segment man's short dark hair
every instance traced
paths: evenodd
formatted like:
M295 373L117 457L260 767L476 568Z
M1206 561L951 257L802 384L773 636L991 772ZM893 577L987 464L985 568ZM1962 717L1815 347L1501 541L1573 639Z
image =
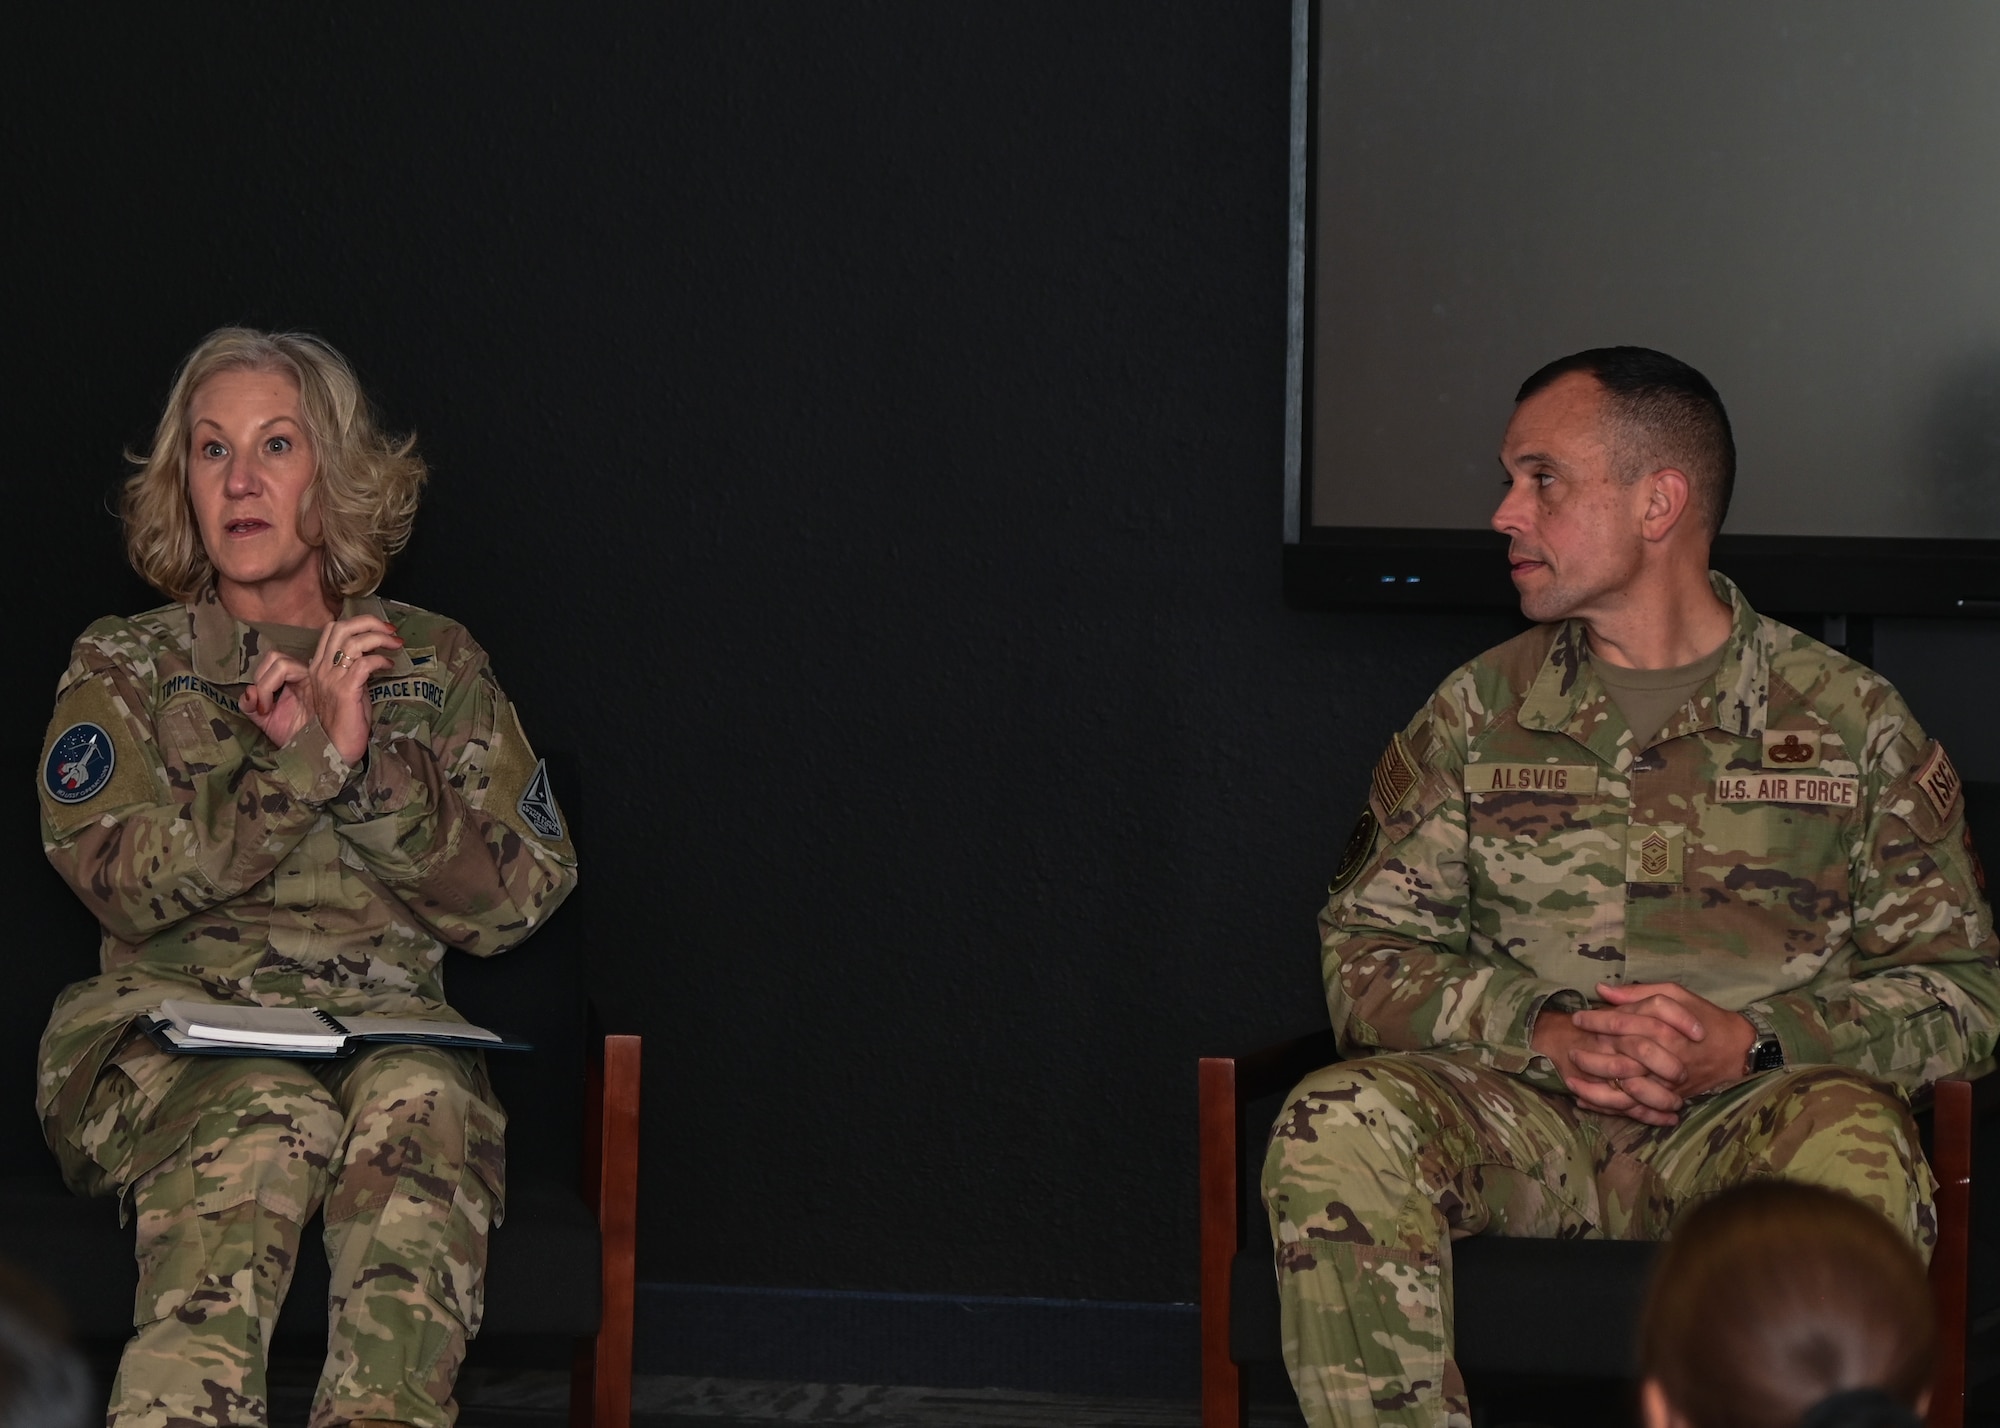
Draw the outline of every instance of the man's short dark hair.
M1635 345L1589 349L1550 362L1527 379L1516 394L1517 405L1572 372L1592 375L1607 392L1607 410L1620 429L1613 444L1621 478L1628 482L1669 466L1681 470L1690 478L1692 500L1706 519L1711 537L1720 530L1733 492L1736 458L1731 425L1716 389L1698 370L1664 353Z

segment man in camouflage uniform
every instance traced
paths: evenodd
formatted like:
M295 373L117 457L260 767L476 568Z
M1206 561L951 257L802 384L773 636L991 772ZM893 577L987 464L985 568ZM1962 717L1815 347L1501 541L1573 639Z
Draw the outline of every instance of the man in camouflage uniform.
M1524 386L1501 453L1510 488L1496 516L1532 629L1454 672L1384 754L1321 920L1327 1001L1347 1061L1308 1076L1277 1118L1264 1172L1289 1369L1309 1422L1326 1425L1470 1423L1452 1346L1450 1241L1471 1234L1661 1238L1688 1203L1747 1178L1782 1177L1839 1187L1877 1207L1926 1253L1934 1236L1930 1176L1918 1152L1905 1092L1988 1061L2000 1023L1994 937L1952 767L1885 680L1829 648L1756 613L1706 559L1726 506L1735 457L1720 402L1698 372L1645 349L1601 349L1551 364ZM1647 714L1641 685L1668 692Z
M386 622L402 642L365 691L375 713L363 759L348 763L316 721L276 748L243 711L244 694L269 647L306 659L316 632L241 623L210 593L194 602L94 624L78 641L61 682L42 769L42 833L49 858L102 924L101 974L66 989L40 1048L39 1110L68 1182L82 1194L117 1193L138 1234L137 1326L113 1391L109 1422L122 1428L265 1423L265 1351L308 1218L323 1207L333 1287L329 1352L311 1423L382 1421L445 1428L465 1339L479 1328L487 1231L504 1212L504 1119L477 1053L385 1045L339 1062L166 1056L134 1022L166 997L452 1019L440 975L447 945L486 955L518 943L547 918L573 886L575 858L545 776L480 648L458 624L410 606L350 597L341 619Z

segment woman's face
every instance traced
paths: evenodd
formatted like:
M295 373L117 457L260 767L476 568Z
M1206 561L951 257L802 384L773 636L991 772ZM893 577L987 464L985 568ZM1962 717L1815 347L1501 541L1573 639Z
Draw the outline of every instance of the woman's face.
M300 534L298 512L315 473L315 456L303 418L298 387L282 372L231 370L216 374L197 387L189 406L188 494L205 549L217 573L218 591L226 608L240 618L268 619L288 623L315 624L323 620L319 551Z

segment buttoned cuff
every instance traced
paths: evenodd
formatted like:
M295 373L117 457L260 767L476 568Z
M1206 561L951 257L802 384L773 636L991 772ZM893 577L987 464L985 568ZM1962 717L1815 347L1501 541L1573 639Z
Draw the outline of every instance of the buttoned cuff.
M285 745L278 749L272 767L272 776L301 802L314 807L323 806L335 798L359 772L358 766L350 764L341 756L317 719L308 721Z

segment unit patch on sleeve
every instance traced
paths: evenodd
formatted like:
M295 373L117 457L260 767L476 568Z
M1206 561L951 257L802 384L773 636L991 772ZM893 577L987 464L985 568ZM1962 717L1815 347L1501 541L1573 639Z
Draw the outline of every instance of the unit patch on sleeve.
M79 804L93 798L108 785L116 766L116 753L110 734L95 722L86 721L73 724L57 736L45 761L43 778L45 789L51 798L63 805Z
M562 822L549 782L546 759L538 760L534 773L517 803L517 812L540 836L553 841L561 841L564 836Z
M1953 811L1961 792L1960 778L1940 743L1933 739L1928 755L1914 776L1914 781L1932 807L1940 823L1948 819Z
M1329 885L1329 896L1337 896L1353 883L1368 862L1373 852L1379 825L1372 810L1365 807L1351 833Z
M1417 766L1399 732L1394 735L1374 770L1371 782L1370 803L1377 820L1385 821L1400 808L1401 804L1418 782Z

